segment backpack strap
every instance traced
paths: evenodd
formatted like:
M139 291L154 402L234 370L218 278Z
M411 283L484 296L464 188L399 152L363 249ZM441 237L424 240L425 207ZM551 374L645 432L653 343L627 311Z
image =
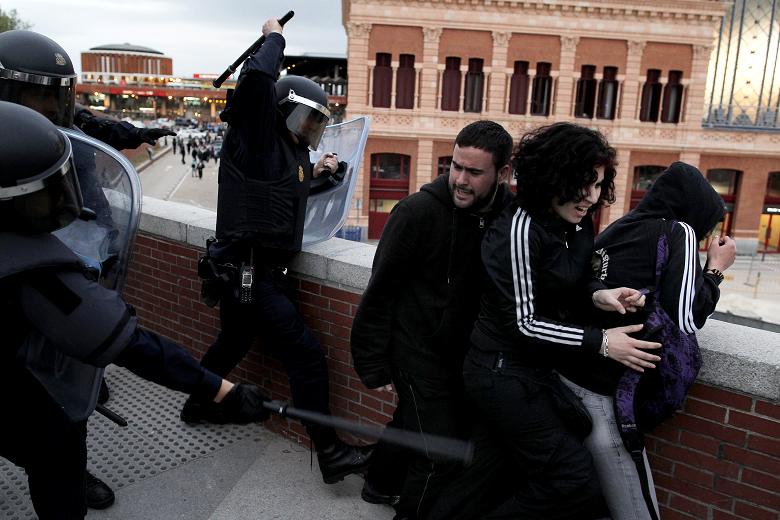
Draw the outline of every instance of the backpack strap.
M639 478L643 496L650 516L652 520L659 520L652 497L649 487L649 479L647 473L647 469L644 463L643 451L635 451L631 452L631 456L635 464Z

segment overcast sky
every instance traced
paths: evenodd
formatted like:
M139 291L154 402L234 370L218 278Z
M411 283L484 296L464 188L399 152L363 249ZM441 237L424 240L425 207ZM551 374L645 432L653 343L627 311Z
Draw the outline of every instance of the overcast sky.
M341 0L292 0L285 2L262 0L0 0L0 6L5 12L15 8L21 19L32 24L31 30L44 34L64 47L80 73L80 53L92 47L108 44L127 43L149 47L162 52L173 59L174 75L189 76L195 73L219 74L259 37L261 24L269 17L280 17L292 8L296 14L283 31L287 41L286 54L346 54L346 36L341 20Z

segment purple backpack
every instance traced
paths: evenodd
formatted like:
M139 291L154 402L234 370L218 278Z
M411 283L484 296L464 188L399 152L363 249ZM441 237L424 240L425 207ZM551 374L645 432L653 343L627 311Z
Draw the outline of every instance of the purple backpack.
M660 305L661 280L668 262L668 238L666 232L661 232L658 237L654 291L646 291L652 294L649 305L650 313L644 324L643 339L658 342L663 345L658 354L661 358L655 369L647 370L643 373L627 369L619 380L615 397L616 420L624 443L629 452L643 449L643 433L649 432L680 409L691 386L694 382L702 365L696 334L685 334ZM669 229L673 228L678 222L672 221Z

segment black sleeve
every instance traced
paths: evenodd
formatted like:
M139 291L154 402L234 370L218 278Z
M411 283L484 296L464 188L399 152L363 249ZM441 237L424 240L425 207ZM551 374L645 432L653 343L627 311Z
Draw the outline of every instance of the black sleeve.
M416 230L420 227L412 221L412 214L408 205L402 202L395 207L384 229L374 257L371 277L354 318L351 335L351 349L355 368L363 383L369 388L375 388L391 383L391 340L393 331L394 311L399 291L403 290L403 283L413 266L414 252L418 246Z
M541 257L542 241L538 227L531 225L531 217L525 212L520 212L513 218L517 219L512 227L511 245L512 285L509 296L515 304L515 322L518 331L525 339L545 348L565 352L573 350L597 352L601 345L602 333L600 329L590 326L583 327L567 323L561 323L538 314L535 295L537 290L537 273L546 268ZM569 296L561 294L562 299Z
M140 377L159 384L171 389L195 395L209 400L215 397L220 387L222 379L218 376L205 369L187 352L183 348L171 341L159 335L139 327L135 331L126 347L114 361L117 365L125 367Z
M142 144L139 130L129 123L121 121L117 121L93 115L89 110L82 108L75 113L74 124L86 134L99 140L118 150L128 149L132 149L136 148Z
M703 326L707 319L714 311L719 298L719 289L713 277L703 275L699 261L698 246L693 229L686 223L678 222L670 232L669 260L661 282L661 305L682 331L690 334L695 332Z
M231 98L228 108L221 117L228 122L231 127L224 146L243 173L250 176L259 170L252 165L267 160L274 152L276 128L276 98L275 85L283 57L285 41L282 35L277 33L270 33L261 47L245 61L240 73L235 90Z

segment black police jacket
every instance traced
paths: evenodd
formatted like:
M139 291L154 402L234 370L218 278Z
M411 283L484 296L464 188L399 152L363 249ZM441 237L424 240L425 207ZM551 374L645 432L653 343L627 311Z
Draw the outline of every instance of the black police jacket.
M312 172L308 151L305 145L293 143L277 112L275 83L282 58L285 41L280 34L270 33L261 48L245 62L240 74L236 89L226 110L220 115L229 125L221 155L217 211L216 238L221 241L235 242L240 250L249 245L292 253L299 251L301 247L306 206Z

